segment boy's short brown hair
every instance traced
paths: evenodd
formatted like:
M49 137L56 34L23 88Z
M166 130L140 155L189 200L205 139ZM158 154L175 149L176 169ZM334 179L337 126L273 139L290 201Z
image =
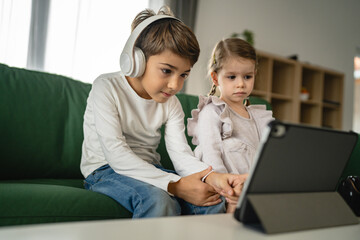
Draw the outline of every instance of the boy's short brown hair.
M151 56L159 54L166 50L169 50L178 55L189 60L192 67L197 62L200 52L198 41L191 29L182 22L175 19L160 19L146 27L137 40L135 46L141 49L145 55L146 61ZM154 11L149 9L146 9L138 14L132 22L132 32L136 27L136 26L149 17L156 15ZM158 15L162 14L165 15L174 16L170 9L166 7L164 7L159 10Z

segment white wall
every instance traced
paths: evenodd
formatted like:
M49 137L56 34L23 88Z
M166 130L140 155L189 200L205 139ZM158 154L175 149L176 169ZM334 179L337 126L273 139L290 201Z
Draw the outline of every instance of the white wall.
M201 51L198 63L195 65L187 84L186 92L190 94L207 94L210 87L210 81L207 77L207 63L213 47L217 41L229 36L234 32L242 32L245 28L253 31L255 35L255 48L283 56L298 54L300 61L309 63L333 69L345 73L343 124L343 129L347 130L352 129L354 85L353 73L354 69L354 57L356 53L356 46L360 47L360 1L356 0L277 0L199 0L198 5L195 32L200 43Z

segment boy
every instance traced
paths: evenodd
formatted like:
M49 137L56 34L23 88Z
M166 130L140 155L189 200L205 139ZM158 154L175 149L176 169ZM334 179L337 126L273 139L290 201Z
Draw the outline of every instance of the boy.
M225 204L221 199L219 193L228 198L237 199L244 179L237 175L223 174L211 172L211 168L194 157L184 135L184 115L179 100L174 96L182 87L184 82L198 58L200 50L196 38L190 29L180 21L171 17L154 21L146 27L134 41L136 47L143 52L146 66L133 66L138 73L123 74L124 71L102 75L95 80L89 96L84 118L84 139L82 151L81 170L85 178L85 188L94 191L102 193L111 197L133 213L133 218L162 216L201 213L199 214L225 212ZM178 175L168 170L163 169L160 164L160 157L156 150L161 138L160 128L165 123L165 140L167 149ZM136 27L144 21L151 20L155 15L153 11L145 10L138 14L134 20L132 26L133 34L140 30ZM124 50L121 59L121 66L125 69L128 62ZM166 11L160 11L158 15L171 15ZM205 183L200 180L205 177Z

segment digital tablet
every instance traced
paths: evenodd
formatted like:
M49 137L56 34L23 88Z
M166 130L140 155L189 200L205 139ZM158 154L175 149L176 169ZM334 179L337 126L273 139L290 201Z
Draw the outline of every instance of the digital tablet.
M338 182L356 143L358 135L353 132L347 132L335 130L281 122L277 120L270 122L261 139L260 144L255 157L253 165L250 170L248 178L245 183L234 214L235 218L244 223L256 223L260 220L249 202L248 195L259 194L303 193L314 192L332 192L336 191Z

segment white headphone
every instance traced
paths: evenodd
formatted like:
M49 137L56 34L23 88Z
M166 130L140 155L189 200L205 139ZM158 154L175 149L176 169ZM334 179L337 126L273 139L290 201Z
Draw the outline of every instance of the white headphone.
M146 61L145 56L141 49L135 47L136 41L142 32L147 26L156 21L161 19L168 18L175 19L181 21L174 17L166 15L156 15L150 17L146 19L137 26L132 32L126 43L120 56L120 65L121 69L125 76L134 77L138 77L142 76L145 70L146 65Z

